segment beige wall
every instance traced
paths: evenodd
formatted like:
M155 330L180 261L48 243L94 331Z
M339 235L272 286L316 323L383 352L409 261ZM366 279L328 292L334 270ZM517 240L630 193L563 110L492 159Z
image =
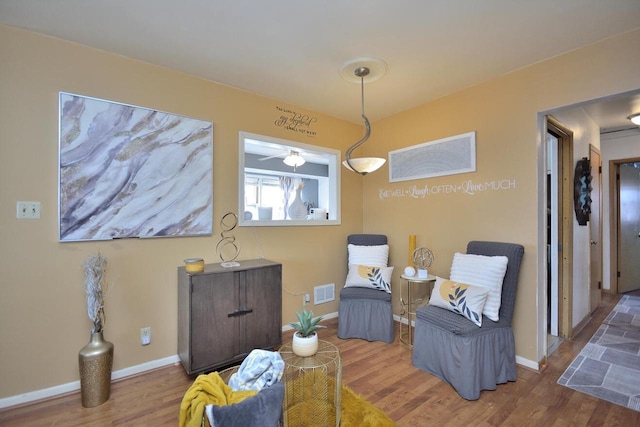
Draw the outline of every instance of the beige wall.
M111 287L107 296L105 337L115 344L114 371L177 354L177 267L188 257L203 257L208 262L219 262L214 250L220 238L219 219L228 211L237 212L237 192L238 134L241 130L343 150L361 135L361 126L166 69L0 25L0 189L0 273L0 399L78 380L77 352L88 342L91 325L86 313L81 263L91 254L100 251L108 260ZM57 228L58 91L68 92L142 106L212 121L214 125L214 235L210 237L171 238L104 242L58 243ZM360 196L362 180L358 175L345 173L342 177L342 226L258 227L255 233L248 227L236 228L235 235L242 248L240 259L258 258L262 247L265 258L283 263L283 287L292 292L311 292L314 285L344 282L346 271L346 234L362 232L362 201ZM276 105L319 117L313 128L317 137L303 137L273 124L280 116ZM33 200L42 202L41 220L16 220L17 200ZM294 320L303 300L283 292L283 324ZM139 342L139 328L152 327L152 345L142 347ZM337 312L336 301L312 307L317 315Z
M292 140L296 137L275 126L276 107L284 104L183 74L38 35L0 26L0 206L0 272L0 399L77 380L77 352L88 340L90 324L85 311L80 265L88 255L99 250L109 259L112 287L106 303L107 318L106 337L116 344L115 370L176 355L176 268L185 257L200 256L213 263L218 226L211 237L60 244L57 240L57 99L59 90L138 105L213 121L214 127L214 224L225 212L237 210L237 142L239 129ZM399 273L406 263L408 234L417 234L419 244L431 248L437 257L431 272L447 276L453 252L462 251L471 238L518 242L526 246L515 318L517 356L536 361L540 356L538 250L538 174L539 112L640 87L640 58L635 47L640 43L640 30L519 71L372 124L373 136L365 147L366 154L387 156L387 151L471 131L477 132L477 173L389 184L387 167L362 179L354 174L342 173L342 225L333 227L265 227L256 229L266 257L283 263L284 288L296 292L310 292L314 285L334 282L339 286L345 277L345 235L362 231L388 234L391 247L391 263L397 267L394 276L394 301L398 300ZM506 189L468 194L432 194L422 199L379 197L381 190L457 184L470 180L474 183L507 182ZM317 138L300 141L343 150L361 136L361 126L318 114ZM43 207L42 219L35 221L15 220L16 200L39 200ZM260 253L251 228L242 228L235 234L243 246L242 259L255 258ZM299 298L284 293L283 322L293 321L293 313L300 308ZM152 326L153 343L145 348L139 345L139 327ZM316 315L337 312L337 302L315 307ZM323 251L309 251L310 242Z
M543 220L538 204L543 187L544 169L538 165L541 136L540 113L556 108L640 88L640 55L636 47L640 40L640 30L570 53L518 71L375 123L370 144L380 156L389 151L472 131L476 131L477 171L472 173L396 183L388 183L388 168L365 179L364 198L364 229L369 232L384 232L390 236L391 260L398 268L407 263L408 235L417 234L418 246L430 247L436 256L431 272L448 277L453 252L465 250L467 241L476 239L514 242L524 245L525 250L518 291L514 324L517 356L530 361L540 361L544 353L544 280L539 275L539 230ZM379 198L381 190L406 190L415 185L420 188L462 184L468 180L479 183L507 180L516 184L507 190L477 192L473 195L461 193L433 194L420 198L401 197ZM400 268L394 271L394 283L399 283ZM581 146L575 153L587 155ZM399 298L394 298L397 313ZM575 268L584 272L585 266Z

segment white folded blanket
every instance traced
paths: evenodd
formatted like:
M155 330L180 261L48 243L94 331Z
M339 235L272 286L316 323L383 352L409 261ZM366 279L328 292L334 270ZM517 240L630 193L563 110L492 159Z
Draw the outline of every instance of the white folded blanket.
M234 391L245 390L255 390L260 391L262 388L270 386L281 379L284 371L284 362L278 352L257 349L252 351L242 363L237 373L234 373L230 378L228 384Z

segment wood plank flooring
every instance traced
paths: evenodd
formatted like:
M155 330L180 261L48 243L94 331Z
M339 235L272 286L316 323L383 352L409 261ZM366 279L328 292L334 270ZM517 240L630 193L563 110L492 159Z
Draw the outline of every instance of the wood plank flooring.
M603 294L602 303L587 326L571 340L564 341L549 359L547 368L540 373L518 366L518 381L498 386L497 391L483 391L478 401L467 401L459 397L449 385L411 365L411 349L399 342L396 334L396 342L390 344L353 339L341 340L336 337L337 318L323 323L329 328L320 331L321 338L337 345L341 353L343 364L343 382L357 393L383 410L400 426L640 426L640 413L586 395L556 384L557 379L590 338L620 297L616 295ZM195 378L187 376L180 365L174 365L112 383L111 400L96 408L82 408L79 392L56 398L6 410L0 412L0 426L177 426L181 397ZM283 335L284 343L292 339L290 332Z

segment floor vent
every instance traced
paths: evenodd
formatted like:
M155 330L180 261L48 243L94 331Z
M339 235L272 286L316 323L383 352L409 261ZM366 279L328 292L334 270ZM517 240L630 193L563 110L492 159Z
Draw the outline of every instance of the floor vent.
M333 284L322 285L314 287L314 305L324 303L335 300L335 284L331 283Z

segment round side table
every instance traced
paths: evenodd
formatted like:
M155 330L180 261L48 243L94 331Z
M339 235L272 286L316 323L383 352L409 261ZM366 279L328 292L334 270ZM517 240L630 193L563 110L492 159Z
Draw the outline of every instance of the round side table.
M285 384L285 393L283 405L284 426L327 426L334 425L338 427L340 423L341 397L341 380L342 370L340 354L336 346L328 342L320 340L318 351L314 356L301 357L294 354L290 343L285 344L280 348L279 352L285 363L284 373L282 379Z
M424 284L430 287L428 293L429 297L436 279L435 275L428 274L426 278L420 278L417 276L407 276L402 273L401 278L407 281L407 292L406 294L407 300L405 301L402 296L400 301L402 308L401 319L399 327L400 337L401 342L411 347L413 346L413 337L412 328L415 318L416 310L418 306L424 303L423 299L414 297L414 287ZM403 333L404 320L406 320L407 331Z

